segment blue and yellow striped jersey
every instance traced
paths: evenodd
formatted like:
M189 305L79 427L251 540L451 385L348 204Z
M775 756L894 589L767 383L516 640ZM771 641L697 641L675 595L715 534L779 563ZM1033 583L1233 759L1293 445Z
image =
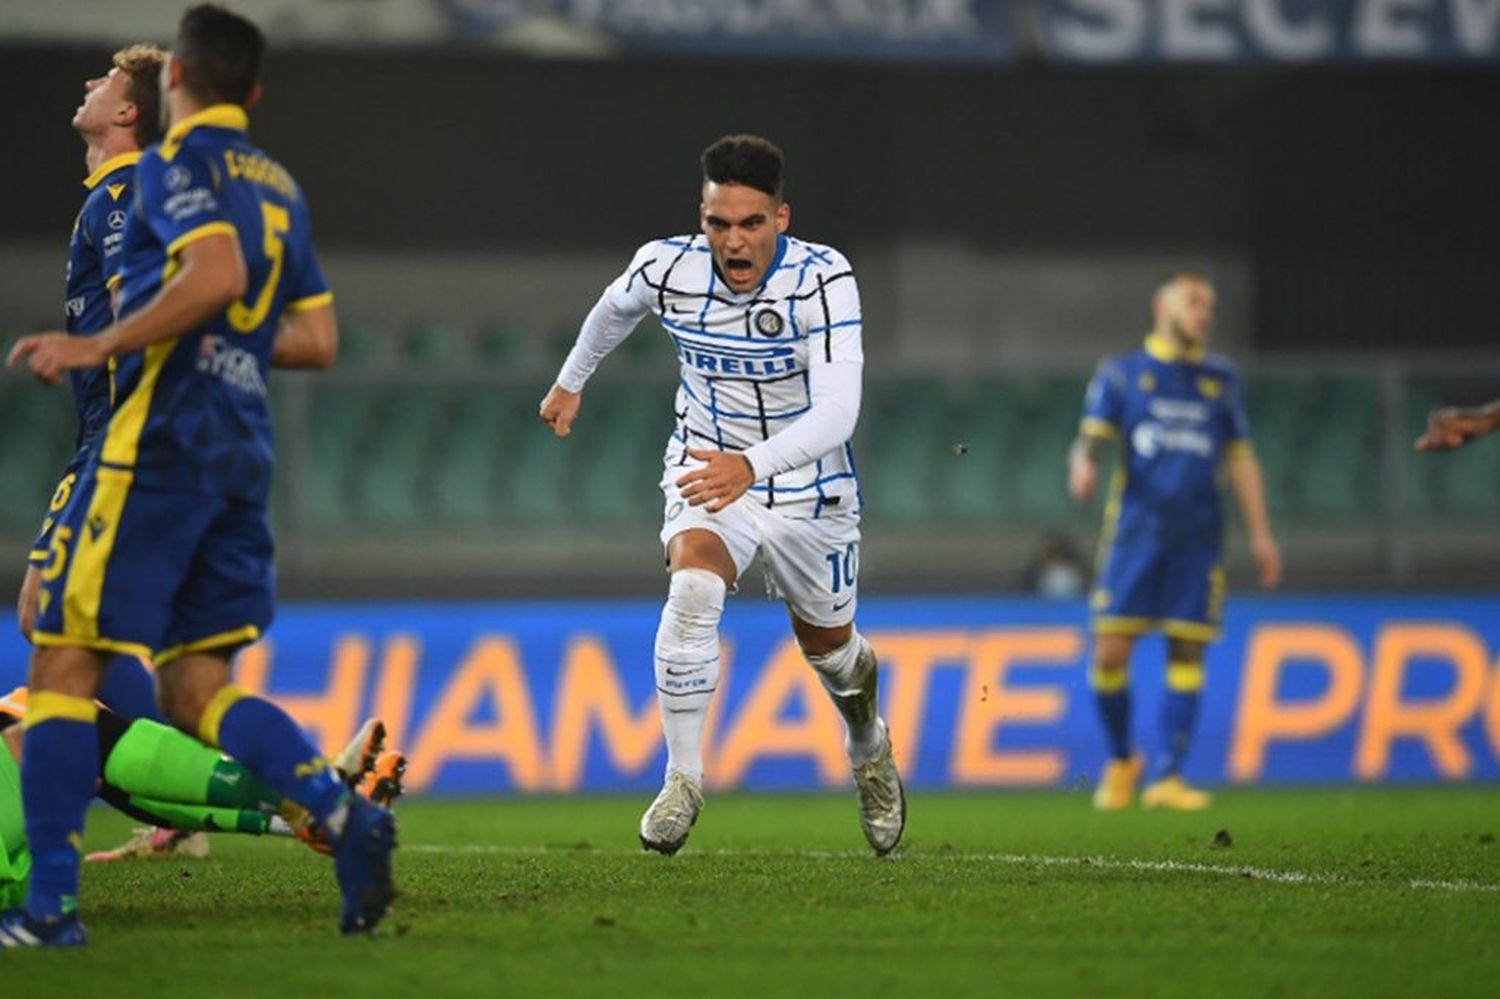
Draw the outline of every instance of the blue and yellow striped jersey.
M122 359L117 372L117 404L100 448L99 460L106 466L134 469L134 483L151 488L193 491L257 502L268 497L273 457L271 424L267 401L267 377L277 324L284 313L326 304L332 298L311 244L308 208L290 173L247 140L248 117L242 107L214 105L174 125L160 144L147 150L137 166L137 199L126 229L119 310L123 318L150 302L179 266L178 254L192 242L219 233L237 239L249 277L245 296L202 326Z
M1119 538L1216 536L1223 530L1218 472L1225 458L1250 447L1250 433L1239 380L1230 362L1210 355L1179 356L1173 343L1153 334L1141 348L1123 356L1106 359L1099 367L1087 391L1081 430L1086 435L1121 440L1121 475L1117 477L1110 511Z
M74 335L92 335L108 327L114 319L109 292L118 279L123 253L123 239L129 211L133 203L135 169L141 153L129 152L105 160L83 183L88 192L74 225L70 241L66 281L65 330ZM78 445L80 449L100 436L108 419L111 405L111 386L107 367L70 371L70 381L78 417Z

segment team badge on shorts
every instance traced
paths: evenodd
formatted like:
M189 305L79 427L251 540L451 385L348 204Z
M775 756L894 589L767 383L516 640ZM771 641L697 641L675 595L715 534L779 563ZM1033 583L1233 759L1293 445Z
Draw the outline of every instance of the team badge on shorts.
M783 333L785 326L784 319L775 311L768 308L760 311L754 315L753 320L755 328L762 335L768 337L778 337Z

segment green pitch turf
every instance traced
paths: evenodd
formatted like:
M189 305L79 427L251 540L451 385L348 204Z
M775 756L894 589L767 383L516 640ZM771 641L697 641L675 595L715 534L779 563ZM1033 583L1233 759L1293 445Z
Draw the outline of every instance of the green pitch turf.
M865 855L850 796L740 796L711 798L687 848L674 859L640 853L634 829L647 797L402 803L397 873L402 896L376 939L340 939L334 930L336 898L329 862L290 842L218 836L211 860L119 864L86 869L84 887L89 952L0 954L0 983L17 997L164 994L284 996L609 995L736 996L1114 995L1496 995L1500 984L1500 788L1294 792L1230 791L1203 815L1148 813L1094 814L1084 794L916 794L903 854L882 862ZM96 809L89 830L94 847L122 838L130 823Z

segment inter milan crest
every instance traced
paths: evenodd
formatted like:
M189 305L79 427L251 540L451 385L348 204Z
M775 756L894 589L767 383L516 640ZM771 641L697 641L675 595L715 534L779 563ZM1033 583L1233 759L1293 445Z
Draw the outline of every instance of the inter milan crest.
M754 315L753 321L755 328L760 334L769 338L779 337L783 333L785 326L784 320L777 312L771 309L763 309Z

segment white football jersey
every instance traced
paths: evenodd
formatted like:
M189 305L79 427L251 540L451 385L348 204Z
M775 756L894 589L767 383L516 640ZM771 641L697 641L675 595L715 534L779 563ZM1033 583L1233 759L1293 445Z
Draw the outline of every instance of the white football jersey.
M861 305L850 262L835 249L782 235L774 262L758 290L741 294L729 289L716 272L705 235L660 239L644 245L604 296L617 312L640 319L649 311L658 317L681 361L681 379L676 400L676 428L665 449L668 468L695 465L686 448L745 451L793 423L811 407L810 369L820 364L862 363ZM817 517L858 509L859 497L851 441L845 438L812 462L755 483L749 497L790 516Z

